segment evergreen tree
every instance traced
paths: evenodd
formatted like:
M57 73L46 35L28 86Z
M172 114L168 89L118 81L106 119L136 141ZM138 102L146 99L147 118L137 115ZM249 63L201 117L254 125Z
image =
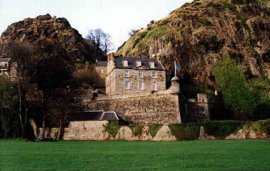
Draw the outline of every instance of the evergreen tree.
M225 104L226 106L231 108L237 113L252 114L255 106L259 100L259 97L248 87L243 70L238 68L236 63L230 57L226 56L224 56L217 64L215 67L214 72L215 79L224 97Z

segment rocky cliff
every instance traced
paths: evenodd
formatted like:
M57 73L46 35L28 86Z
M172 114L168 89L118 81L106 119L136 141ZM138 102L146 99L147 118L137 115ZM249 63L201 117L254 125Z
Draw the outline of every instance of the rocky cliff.
M268 1L250 0L195 0L191 3L188 3L173 11L166 17L158 21L153 21L144 29L138 30L119 48L118 53L125 55L144 55L154 57L159 57L167 70L171 71L175 60L179 63L186 78L190 78L191 82L201 85L205 85L213 90L215 86L215 82L213 77L212 70L216 62L225 55L228 55L236 61L240 67L245 69L247 76L258 77L266 76L269 68L270 60L270 10L267 6Z
M39 47L51 47L50 51L58 50L55 48L59 48L65 51L71 61L86 60L93 60L103 58L105 56L101 50L96 48L93 43L85 41L77 30L71 27L68 21L64 18L60 18L52 17L48 14L44 15L41 15L35 18L27 18L22 21L17 22L12 24L8 26L7 30L3 32L1 36L0 43L3 44L15 41L23 42L24 41L30 42L33 45Z

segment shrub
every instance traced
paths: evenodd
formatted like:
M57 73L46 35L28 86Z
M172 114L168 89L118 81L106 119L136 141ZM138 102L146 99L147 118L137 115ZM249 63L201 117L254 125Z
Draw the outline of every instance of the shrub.
M143 40L141 39L145 39L144 38L147 34L147 32L145 31L141 31L137 33L136 33L133 46L131 47L134 48L135 48L137 44L141 41Z
M155 27L151 30L150 30L146 36L147 39L153 38L156 39L154 38L159 38L164 35L167 31L168 30L168 26L166 25L161 25L163 26Z
M266 119L268 120L260 120L256 122L255 121L252 125L252 129L255 131L266 132L264 133L270 134L270 119Z
M210 21L206 18L199 18L198 21L200 23L204 26L212 26L213 25L211 21Z
M152 137L156 137L155 136L160 128L162 127L162 124L151 124L153 125L149 125L149 132Z
M270 118L270 99L268 98L269 99L265 99L259 102L257 106L256 106L253 114L253 118L257 120L260 119L265 119Z
M208 121L202 124L207 134L210 135L215 136L217 138L223 138L228 135L239 130L240 129L244 127L245 122L237 121L233 121L227 120L229 121Z
M248 86L247 82L245 78L244 71L238 68L236 63L228 56L224 56L217 64L214 69L214 73L215 79L224 97L225 105L230 108L239 113L250 114L252 114L254 108L254 104L256 104L259 99L258 95L253 91L250 90Z
M130 127L132 131L135 136L140 136L142 134L143 126L136 124L130 124L129 127Z
M109 135L115 138L115 137L117 134L120 128L118 121L110 121L105 125L104 126L105 131L109 133Z
M173 135L175 136L177 140L193 140L198 138L199 136L200 125L198 124L185 124L181 123L183 124L173 124L169 125L169 127Z
M93 64L89 65L86 64L84 68L78 69L73 73L74 78L76 79L77 85L78 86L86 87L90 86L94 88L104 88L105 86L105 80L102 78L101 78L99 74L96 70L94 65Z

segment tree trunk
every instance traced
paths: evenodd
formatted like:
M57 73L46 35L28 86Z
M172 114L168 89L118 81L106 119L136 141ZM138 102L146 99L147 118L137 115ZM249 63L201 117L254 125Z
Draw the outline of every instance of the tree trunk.
M46 119L47 105L46 106L47 101L46 97L43 97L43 111L42 126L43 130L42 131L42 140L46 139L45 138L46 124ZM45 96L44 94L43 96Z
M22 98L23 98L21 90L21 83L19 83L18 91L19 101L19 112L18 113L20 122L21 130L21 136L23 139L24 135L24 125L22 119L23 106L23 102Z
M61 137L61 136L63 133L63 112L61 112L60 120L58 133L57 138L56 140L59 141Z

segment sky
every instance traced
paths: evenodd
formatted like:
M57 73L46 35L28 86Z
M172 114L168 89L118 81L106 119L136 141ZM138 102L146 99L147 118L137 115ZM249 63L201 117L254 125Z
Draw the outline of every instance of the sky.
M0 0L0 35L11 24L29 17L31 18L49 13L52 16L61 17L65 17L69 22L73 28L77 29L82 36L85 37L90 29L100 28L105 32L111 35L115 50L125 41L129 38L128 33L133 29L138 29L144 27L152 20L157 20L167 16L172 11L187 2L191 2L191 0Z

